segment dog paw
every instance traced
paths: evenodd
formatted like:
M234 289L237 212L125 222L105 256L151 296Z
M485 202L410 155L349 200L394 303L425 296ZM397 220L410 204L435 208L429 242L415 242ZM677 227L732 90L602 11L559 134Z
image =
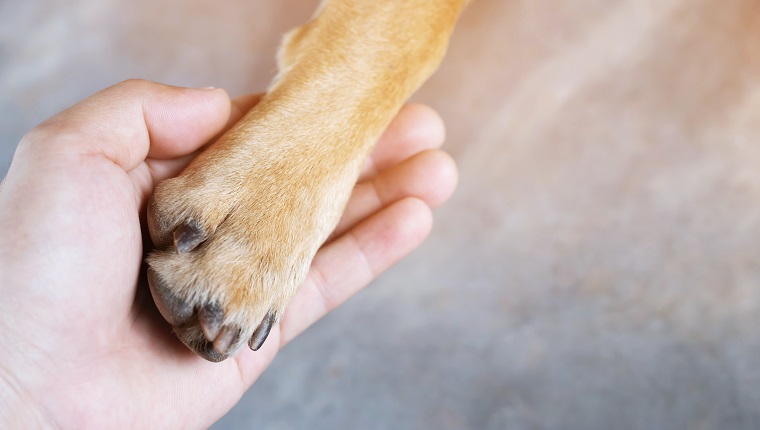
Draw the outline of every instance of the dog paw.
M246 136L267 136L267 132L235 132L202 154L179 176L160 183L148 205L148 225L156 250L148 258L148 281L156 304L163 317L172 325L177 336L191 349L206 359L216 362L231 356L246 343L253 351L260 348L307 274L314 255L336 225L351 189L353 172L330 166L321 166L317 160L330 158L311 153L307 144L299 145L295 155L292 141L265 145L249 141Z

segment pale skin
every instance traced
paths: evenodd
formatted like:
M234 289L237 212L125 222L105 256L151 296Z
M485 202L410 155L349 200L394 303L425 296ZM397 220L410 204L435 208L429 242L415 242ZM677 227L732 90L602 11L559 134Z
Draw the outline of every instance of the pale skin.
M438 149L445 138L441 120L431 109L418 105L406 105L395 118L371 154L336 231L315 256L308 277L263 346L257 353L244 348L230 360L212 364L188 350L176 337L156 309L144 282L143 258L150 245L144 226L145 204L155 184L178 173L190 161L197 150L235 122L260 99L254 95L231 100L222 89L181 89L143 81L129 81L104 90L39 125L23 139L0 191L0 333L3 350L0 361L0 428L206 428L229 410L271 362L278 350L317 320L343 302L422 242L431 229L431 210L449 198L456 184L456 169L450 157Z

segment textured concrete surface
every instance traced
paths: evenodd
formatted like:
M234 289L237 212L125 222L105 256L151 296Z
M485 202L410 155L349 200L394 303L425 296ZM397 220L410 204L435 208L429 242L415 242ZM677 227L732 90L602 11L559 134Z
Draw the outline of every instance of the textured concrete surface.
M449 127L448 147L461 166L461 187L449 205L439 210L434 234L420 250L281 352L271 368L215 428L357 428L672 429L760 429L760 169L760 10L753 0L549 0L545 1L479 0L465 13L440 72L414 97L440 109ZM236 94L263 89L274 71L273 53L280 33L309 17L317 0L185 1L180 4L163 0L73 0L68 2L4 0L0 6L0 174L6 170L16 141L34 124L96 90L131 76L180 85L221 86Z

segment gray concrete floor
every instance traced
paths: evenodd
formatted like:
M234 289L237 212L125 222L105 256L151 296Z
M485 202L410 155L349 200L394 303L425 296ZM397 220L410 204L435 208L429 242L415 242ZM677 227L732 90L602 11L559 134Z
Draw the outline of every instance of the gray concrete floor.
M447 146L461 167L461 187L449 205L438 211L432 238L418 251L282 351L271 368L215 428L291 428L738 429L760 429L760 150L760 12L755 1L665 0L479 0L465 13L440 72L414 97L440 109L450 127ZM36 123L93 92L125 78L138 77L184 86L222 86L234 95L263 89L274 72L273 57L279 34L310 16L317 0L261 1L73 0L67 2L6 0L0 3L0 176L7 170L15 143Z

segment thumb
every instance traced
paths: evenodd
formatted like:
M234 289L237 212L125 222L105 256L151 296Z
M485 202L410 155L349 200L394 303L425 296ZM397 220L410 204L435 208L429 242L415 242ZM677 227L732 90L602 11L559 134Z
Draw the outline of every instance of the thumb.
M45 158L98 155L107 158L126 171L132 170L147 157L158 158L173 158L191 153L208 141L223 129L230 116L230 99L223 89L194 89L175 87L139 80L131 80L123 82L101 91L45 121L24 137L16 154L16 158L41 157Z

